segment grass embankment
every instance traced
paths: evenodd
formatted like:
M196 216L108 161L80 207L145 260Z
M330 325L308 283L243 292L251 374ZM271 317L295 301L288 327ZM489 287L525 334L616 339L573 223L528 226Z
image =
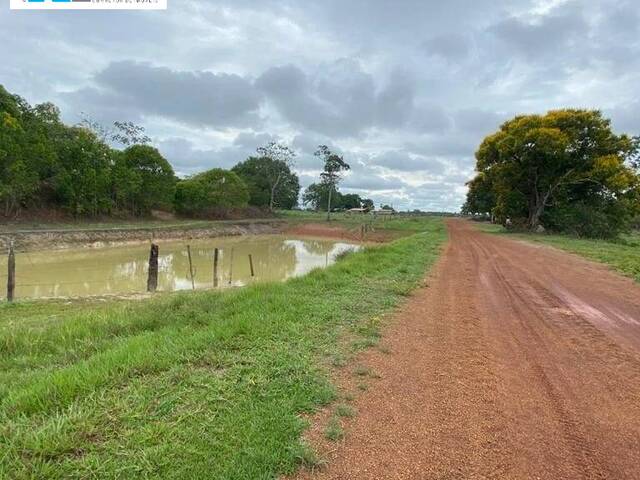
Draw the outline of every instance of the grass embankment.
M173 478L266 479L294 471L299 464L314 461L313 453L299 439L306 425L301 415L338 398L329 378L329 365L338 365L360 348L376 344L381 314L396 306L417 284L438 255L447 234L440 219L423 219L411 225L423 233L346 256L333 266L281 284L260 284L233 291L168 295L144 302L86 303L28 303L0 307L0 478Z
M252 218L232 220L214 220L182 219L178 218L169 220L143 219L100 221L93 222L84 220L51 222L20 222L0 223L0 234L9 234L19 232L66 232L112 230L126 230L133 231L137 230L190 229L214 227L227 224L246 224L276 221L280 220L295 224L309 222L326 222L326 213L306 211L280 210L274 216L263 218ZM397 216L389 217L340 213L331 213L331 224L352 227L358 227L364 223L370 223L381 229L419 230L427 217L421 216Z
M277 212L278 218L285 220L290 223L295 224L302 224L311 222L318 223L325 223L328 225L338 225L346 227L357 228L366 223L372 225L375 229L386 230L393 230L402 231L406 233L411 232L420 231L425 222L434 221L441 221L443 217L438 217L419 215L401 214L390 216L375 216L371 214L352 214L340 212L332 213L330 222L326 222L326 212L300 211L290 210L292 211L282 210Z
M482 229L489 232L509 235L509 237L548 245L612 266L615 270L640 282L640 233L625 235L615 241L598 240L577 238L564 235L538 234L516 233L507 232L502 226L482 224Z

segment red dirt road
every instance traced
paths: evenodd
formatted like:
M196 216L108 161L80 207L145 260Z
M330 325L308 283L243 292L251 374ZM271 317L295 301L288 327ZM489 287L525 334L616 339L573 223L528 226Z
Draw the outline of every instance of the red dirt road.
M336 445L328 442L317 432L311 436L328 458L328 466L315 473L301 473L303 479L640 479L640 286L609 271L604 267L546 247L530 245L479 232L467 221L449 221L450 243L428 282L429 286L418 291L399 313L384 338L390 353L367 352L362 360L381 376L354 403L359 414L347 424L345 440Z

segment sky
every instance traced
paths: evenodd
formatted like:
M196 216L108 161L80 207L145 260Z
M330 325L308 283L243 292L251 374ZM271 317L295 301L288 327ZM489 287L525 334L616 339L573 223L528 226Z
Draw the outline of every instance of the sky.
M342 155L352 168L341 184L341 192L359 194L401 210L457 211L465 200L466 183L474 174L474 153L482 140L515 114L540 113L561 107L602 109L619 133L640 134L640 4L633 0L324 0L170 0L166 11L10 11L7 2L0 9L0 84L34 104L50 100L60 107L64 121L77 124L84 114L106 125L116 120L140 123L181 177L215 167L230 168L269 141L285 142L297 152L296 167L303 187L317 181L322 165L312 154L321 143Z

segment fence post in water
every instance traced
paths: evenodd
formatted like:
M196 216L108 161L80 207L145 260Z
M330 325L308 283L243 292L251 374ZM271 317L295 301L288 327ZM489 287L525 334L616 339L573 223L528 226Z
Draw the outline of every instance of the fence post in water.
M15 254L14 249L13 240L11 240L9 245L8 258L8 270L7 293L7 301L11 303L14 299L15 283Z
M152 243L150 248L149 265L148 271L147 292L155 292L157 288L158 282L158 264L159 248L157 244Z
M192 285L192 289L195 290L194 274L192 260L190 245L187 245L187 249L189 265L189 269L191 280Z
M232 246L231 251L230 258L229 277L229 285L233 284L232 283L233 273L233 263L234 253L234 249Z
M250 254L247 256L249 257L249 261L251 277L253 277L255 276L253 263L252 259L252 255Z
M214 254L213 276L213 284L214 288L218 288L218 271L219 253L219 249L215 247Z

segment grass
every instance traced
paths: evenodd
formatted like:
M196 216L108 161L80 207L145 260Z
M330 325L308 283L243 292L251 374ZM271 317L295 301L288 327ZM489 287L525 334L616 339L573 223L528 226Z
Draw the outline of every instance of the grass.
M342 417L351 418L355 416L355 409L349 405L344 404L340 404L335 407L335 413L338 417Z
M353 345L340 339L376 339L381 314L394 308L418 283L439 254L447 233L440 219L423 219L408 226L421 233L347 256L333 266L281 284L260 284L232 291L172 294L140 302L119 301L51 302L22 303L0 306L0 478L22 479L125 478L167 478L270 479L293 471L303 463L315 461L313 453L300 439L307 424L303 417L338 398L328 372L333 359L349 356Z
M437 221L441 217L428 217L420 215L400 214L392 216L380 216L374 217L373 215L351 214L341 212L331 213L331 222L326 222L326 213L320 212L287 210L278 211L278 217L292 223L306 223L310 222L327 223L330 225L341 225L347 227L358 228L364 223L371 224L376 230L390 230L410 232L418 232L422 230L422 226L427 222L432 221Z
M89 221L85 219L53 222L49 221L24 221L0 223L0 234L20 232L30 232L47 231L60 232L106 230L190 229L214 227L223 224L233 224L271 222L275 220L284 220L292 223L307 222L326 222L326 213L306 211L280 210L271 218L256 219L252 218L233 220L206 220L177 218L168 220L152 219L110 219L99 221ZM391 217L379 217L375 218L371 215L352 215L344 213L332 213L332 223L347 226L358 227L363 223L373 223L378 229L394 229L420 231L422 225L427 217L421 216L399 215Z
M513 233L507 232L503 227L496 225L482 224L480 228L491 233L504 234L514 238L548 245L609 265L622 274L630 277L640 283L640 233L636 232L622 237L618 240L612 241L576 238L564 235Z
M325 437L329 440L334 441L338 441L344 438L344 430L342 427L340 420L337 416L330 417L330 419L325 429Z

